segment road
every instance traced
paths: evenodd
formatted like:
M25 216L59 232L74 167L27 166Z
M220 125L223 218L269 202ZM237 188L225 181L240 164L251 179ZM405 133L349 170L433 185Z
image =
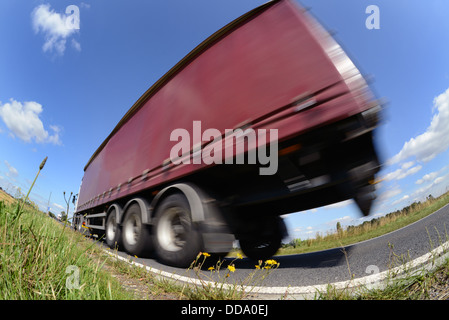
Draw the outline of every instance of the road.
M382 236L355 244L339 248L310 253L275 257L276 261L280 262L279 268L270 274L259 286L274 287L299 287L319 285L351 280L351 275L358 278L370 275L370 270L381 272L387 270L390 266L397 267L402 260L399 256L409 260L413 260L426 254L444 242L448 241L449 232L449 204L434 213L423 219L403 228ZM240 259L233 262L236 269L227 280L227 283L239 282L244 279L255 270L255 262L248 259ZM151 258L131 258L136 262L155 269L187 277L195 277L195 272L163 265ZM228 258L223 265L221 269L227 271L227 265L232 261ZM118 252L120 256L127 257L126 253ZM203 271L207 275L212 274L207 271Z

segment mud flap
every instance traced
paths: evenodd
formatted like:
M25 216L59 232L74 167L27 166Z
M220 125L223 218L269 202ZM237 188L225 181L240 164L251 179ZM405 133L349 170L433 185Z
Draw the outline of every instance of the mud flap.
M370 213L372 205L375 199L374 190L374 186L372 185L366 185L368 186L360 187L358 188L355 195L353 199L357 205L364 216L368 216Z
M203 233L204 250L209 253L226 253L231 251L233 246L235 239L234 235L227 233Z
M212 202L203 200L203 206L205 218L200 224L200 228L203 238L204 250L209 253L227 253L232 250L235 239L234 234L230 230L228 223L224 218L222 210Z
M353 199L359 208L361 212L364 216L368 216L370 213L372 205L376 197L375 194L375 186L370 182L374 181L374 175L379 171L379 166L377 161L371 161L363 165L353 169L349 173L351 186L354 193Z

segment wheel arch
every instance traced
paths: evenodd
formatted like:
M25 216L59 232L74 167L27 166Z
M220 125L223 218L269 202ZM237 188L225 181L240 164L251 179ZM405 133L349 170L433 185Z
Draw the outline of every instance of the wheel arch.
M106 220L113 211L114 209L115 211L117 224L120 224L123 217L123 214L124 210L118 203L114 203L107 209L107 213L105 219Z
M136 203L139 205L142 217L142 222L145 224L150 224L151 220L151 215L150 210L151 212L151 207L147 200L145 198L137 197L130 200L126 203L124 207L118 223L121 224L123 223L124 216L126 212L126 211L132 204Z
M160 191L151 202L150 214L149 219L152 219L156 211L158 204L166 197L176 192L180 192L186 197L190 207L193 222L200 222L205 220L204 206L203 202L207 200L206 195L196 186L192 184L188 183L178 183L173 185L172 185L165 188Z

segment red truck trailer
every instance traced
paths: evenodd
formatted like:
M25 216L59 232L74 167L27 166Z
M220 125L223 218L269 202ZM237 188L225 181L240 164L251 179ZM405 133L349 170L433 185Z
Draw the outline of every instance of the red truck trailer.
M74 219L75 227L83 223L93 232L103 236L110 247L118 245L131 254L141 256L151 252L163 263L181 267L188 266L201 250L221 257L229 251L236 238L247 257L264 260L277 252L286 233L282 215L354 198L363 215L369 213L373 199L373 182L379 166L372 135L378 123L380 108L359 71L332 37L304 10L293 1L281 0L269 2L241 16L206 39L163 76L138 99L92 156L85 167Z

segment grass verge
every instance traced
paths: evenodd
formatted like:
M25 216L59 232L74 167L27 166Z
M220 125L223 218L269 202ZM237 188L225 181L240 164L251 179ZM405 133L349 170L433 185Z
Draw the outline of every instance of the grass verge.
M101 268L104 261L90 259L94 244L85 240L82 235L71 232L67 226L63 226L43 213L27 205L20 209L19 204L12 204L6 205L0 201L0 299L21 300L49 299L53 300L88 299L132 299L131 295L121 289L121 284Z

